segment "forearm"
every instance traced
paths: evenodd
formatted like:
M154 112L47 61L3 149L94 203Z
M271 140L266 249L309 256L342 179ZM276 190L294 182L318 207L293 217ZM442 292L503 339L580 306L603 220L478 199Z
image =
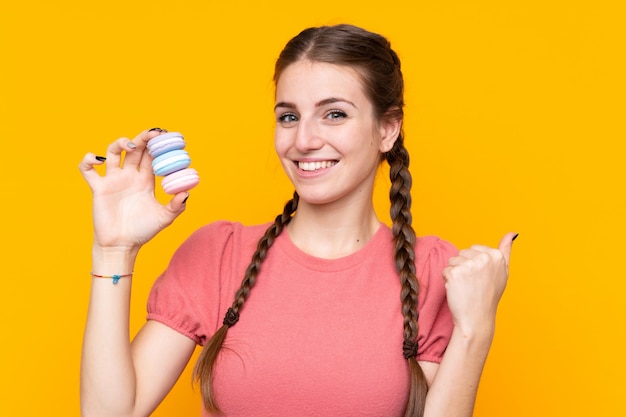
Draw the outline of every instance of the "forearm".
M112 279L92 278L91 295L83 345L81 372L81 407L83 416L120 416L131 415L135 403L136 387L135 373L131 354L129 328L129 312L131 285L131 278L121 278L117 284L113 284ZM136 253L121 251L108 251L94 248L92 272L101 275L125 274L132 272Z
M475 332L462 332L459 328L454 329L450 342L427 395L424 417L469 417L473 415L474 404L481 375L493 337L493 326L488 326Z

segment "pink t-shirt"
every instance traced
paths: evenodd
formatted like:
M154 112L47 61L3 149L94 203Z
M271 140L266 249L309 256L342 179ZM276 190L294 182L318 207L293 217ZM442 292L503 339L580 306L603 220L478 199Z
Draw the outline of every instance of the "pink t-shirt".
M345 257L333 260L316 258L301 251L291 241L287 233L282 233L269 250L256 283L242 309L240 321L230 329L215 368L215 392L218 404L226 417L315 416L402 416L407 400L409 380L408 365L402 354L403 330L399 279L393 263L393 243L390 228L383 224L363 249ZM166 271L155 283L148 301L148 319L160 321L202 345L221 326L258 242L268 225L244 226L238 223L217 222L199 229L178 249ZM449 340L453 327L445 296L442 273L448 259L458 253L452 245L435 237L423 237L416 244L416 266L421 285L419 296L419 340L418 360L440 362Z

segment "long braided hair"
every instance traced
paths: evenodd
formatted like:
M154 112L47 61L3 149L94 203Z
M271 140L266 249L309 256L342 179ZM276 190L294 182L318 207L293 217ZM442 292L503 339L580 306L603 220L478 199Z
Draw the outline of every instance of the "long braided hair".
M275 63L274 82L277 83L283 71L290 65L303 59L353 67L361 77L364 90L373 105L376 119L403 120L403 98L404 84L398 56L391 48L388 40L382 36L351 25L336 25L306 29L288 42ZM417 305L419 285L416 275L414 246L416 238L412 225L410 189L412 181L409 169L409 154L404 145L404 134L400 133L391 150L382 155L380 159L389 162L391 186L389 194L391 205L392 232L394 239L394 260L401 284L401 309L403 317L403 340L402 353L408 362L410 373L410 393L404 417L422 417L428 387L423 373L417 361L418 309ZM222 326L209 340L200 355L194 371L194 377L200 384L205 407L210 413L220 411L213 393L213 367L229 328L238 321L242 308L259 273L262 263L275 240L292 218L298 206L298 196L295 192L293 198L286 203L283 212L278 216L259 241L232 305L227 312Z

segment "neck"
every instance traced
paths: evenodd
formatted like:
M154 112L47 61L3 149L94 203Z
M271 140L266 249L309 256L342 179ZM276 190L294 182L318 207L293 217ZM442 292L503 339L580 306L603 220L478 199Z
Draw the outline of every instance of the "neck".
M332 259L346 256L362 248L374 235L380 226L380 222L377 217L371 202L355 207L338 207L334 205L314 205L300 200L297 211L293 219L288 225L287 230L292 241L298 248L311 255L321 258Z

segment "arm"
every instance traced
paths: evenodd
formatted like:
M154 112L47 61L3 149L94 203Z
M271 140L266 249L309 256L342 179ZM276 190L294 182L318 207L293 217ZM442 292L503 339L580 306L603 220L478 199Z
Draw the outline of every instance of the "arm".
M512 242L515 235L510 233L503 237L498 249L477 246L461 251L458 256L450 259L449 266L444 269L444 277L449 306L453 317L454 327L450 341L440 365L432 364L425 364L424 370L430 386L426 401L424 417L472 417L479 382L494 334L496 310L508 277L508 266Z
M132 278L122 278L115 286L111 279L93 278L90 302L84 338L81 371L81 408L83 416L133 416L148 415L162 399L175 382L192 354L196 343L160 324L148 322L131 345L129 335L129 303ZM145 151L146 142L161 132L144 131L132 141L122 137L108 147L106 175L100 176L93 167L101 163L92 153L85 156L79 167L93 194L94 240L92 254L92 272L101 275L125 274L132 272L135 260L140 247L173 221L184 209L185 192L177 195L166 205L161 205L154 197L154 177L151 166L151 159ZM121 155L125 152L123 165Z
M470 336L461 334L459 330L455 328L441 364L428 363L425 370L426 376L430 383L430 388L427 396L424 417L430 417L472 417L479 382L489 349L492 337L486 334Z
M106 296L99 296L99 300L92 296L87 327L84 340L81 376L81 410L83 416L149 416L171 389L186 366L195 348L195 342L164 325L154 321L148 321L130 344L127 325L128 319L124 320L122 326L116 326L121 320L113 315L119 311L110 305L103 309L101 301L109 301ZM100 309L104 314L98 313Z

